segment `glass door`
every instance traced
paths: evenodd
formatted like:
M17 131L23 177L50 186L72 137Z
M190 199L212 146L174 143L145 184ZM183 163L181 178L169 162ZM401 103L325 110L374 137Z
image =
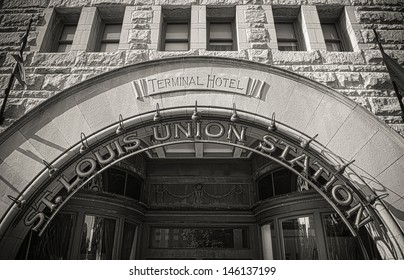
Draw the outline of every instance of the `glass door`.
M281 229L283 244L283 251L284 259L289 260L315 260L319 259L318 247L315 227L314 226L314 219L312 215L308 215L306 216L302 216L291 218L286 219L281 221Z

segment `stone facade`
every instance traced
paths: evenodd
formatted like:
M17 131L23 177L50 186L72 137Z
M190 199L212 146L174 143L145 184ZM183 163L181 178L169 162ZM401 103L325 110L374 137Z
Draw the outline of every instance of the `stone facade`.
M0 18L0 97L3 98L14 62L10 54L19 50L19 45L31 15L33 16L33 21L24 55L28 87L24 88L16 82L10 94L5 113L6 120L0 128L0 132L44 100L73 85L100 74L126 65L173 56L221 56L249 60L282 68L302 75L326 85L349 97L370 111L393 128L404 135L404 125L401 120L399 105L396 98L372 29L376 28L380 35L380 39L386 52L404 66L404 6L402 0L209 0L156 0L152 1L136 0L4 0L1 5ZM68 53L46 53L37 51L40 29L45 25L45 11L54 7L98 7L104 5L119 5L130 6L130 24L122 28L128 32L122 48L117 52L109 53L77 51ZM359 47L359 51L345 52L329 52L319 49L297 52L278 51L274 46L274 37L273 23L269 18L270 5L346 5L353 8L357 26L354 32ZM155 47L156 27L153 20L159 12L158 5L182 6L187 5L199 5L238 6L237 19L243 21L239 27L239 50L230 52L214 52L199 48L192 48L186 52L170 52L160 51Z

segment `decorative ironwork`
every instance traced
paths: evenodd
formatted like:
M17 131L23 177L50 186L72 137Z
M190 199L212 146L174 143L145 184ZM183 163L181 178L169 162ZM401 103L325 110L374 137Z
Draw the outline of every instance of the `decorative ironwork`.
M49 176L52 177L58 170L58 169L54 167L50 164L47 161L43 160L43 163L48 169Z
M184 194L175 193L171 191L168 185L164 184L159 184L155 185L156 203L159 204L167 204L166 195L178 200L174 203L188 204L199 205L206 204L210 204L209 198L215 201L219 201L228 198L232 195L241 196L244 194L244 190L243 185L240 184L232 185L231 189L225 193L219 194L210 193L206 188L206 186L200 183L194 185L192 191L188 193ZM184 201L188 199L192 199L187 202ZM178 185L175 185L176 189L178 189Z
M301 141L300 146L304 149L310 148L309 147L311 142L317 138L319 134L317 134L308 140L302 140L302 143Z
M121 114L119 116L119 121L118 126L116 130L116 134L118 135L122 134L125 129L123 122L123 118Z
M192 120L197 121L201 119L201 114L202 113L198 112L198 108L197 101L195 101L195 106L194 111L191 117Z
M87 139L84 133L81 133L80 137L81 139L81 144L82 144L80 148L80 154L84 154L87 150L89 147Z
M270 123L268 127L268 131L272 132L277 130L275 115L275 113L274 111L270 120Z
M157 122L162 120L162 116L160 112L159 104L157 102L156 104L156 112L153 118L153 121Z
M233 104L233 112L230 118L231 123L232 122L236 122L240 120L240 118L237 113L236 108L236 106L234 102Z

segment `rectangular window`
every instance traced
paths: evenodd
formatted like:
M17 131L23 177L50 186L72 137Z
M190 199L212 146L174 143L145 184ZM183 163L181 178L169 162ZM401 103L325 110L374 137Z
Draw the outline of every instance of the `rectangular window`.
M303 216L282 221L281 225L283 240L284 258L287 260L314 260L319 259L318 251L317 246L316 234L314 226L314 220L312 216Z
M77 25L64 25L59 39L56 52L69 52L71 49L73 42L74 36L76 31Z
M338 6L331 8L327 6L318 6L316 7L320 21L324 39L326 46L327 51L335 52L352 51L352 47L349 34L348 33L348 24L347 19L344 12L344 8Z
M99 51L102 52L114 52L118 50L119 43L122 26L122 24L105 24L104 27L102 36L100 44L100 48Z
M115 228L116 222L115 220L92 215L86 215L85 218L82 230L81 240L80 251L79 259L92 260L99 260L112 259L112 254L114 246L115 234Z
M209 33L208 46L208 50L213 51L231 51L236 50L234 39L234 31L233 22L221 22L209 21Z
M327 52L328 51L344 51L343 46L337 27L335 23L322 23L321 25L326 45Z
M283 51L302 51L306 50L306 46L305 41L303 34L303 29L302 12L300 6L293 6L273 5L273 13L276 35L277 38L278 50Z
M239 249L245 249L249 248L248 235L248 228L238 228L152 228L150 235L150 247L158 249L165 248L216 248Z
M281 23L275 23L276 32L278 44L278 49L281 51L298 51L299 49L298 45L298 41L295 30L294 24L290 22L283 22Z
M165 22L165 36L164 41L163 50L168 51L185 51L189 50L189 22Z

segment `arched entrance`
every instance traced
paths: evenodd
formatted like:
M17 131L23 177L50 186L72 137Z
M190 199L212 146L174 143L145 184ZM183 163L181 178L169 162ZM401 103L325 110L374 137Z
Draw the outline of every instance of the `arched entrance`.
M87 230L77 226L69 240L76 240L75 244L66 244L71 258L80 258L89 247L80 238L98 230L100 243L114 242L101 253L110 258L132 257L149 258L247 258L256 259L264 257L289 258L330 258L331 239L327 237L326 226L333 228L340 223L353 237L358 236L360 251L366 254L375 249L366 245L362 237L367 233L376 244L382 258L401 258L402 233L397 223L366 181L363 170L370 174L383 162L386 170L393 168L397 155L387 154L378 161L361 159L359 163L353 163L351 153L361 156L378 138L389 139L388 150L400 150L404 142L368 116L366 112L324 87L303 78L281 70L251 63L225 59L199 58L176 59L135 65L105 74L67 90L44 104L25 117L3 135L2 166L21 179L20 190L7 194L7 206L1 224L2 248L7 248L11 259L16 255L29 230L33 229L43 235L61 211L66 214L76 212L72 221L86 225ZM106 172L111 172L103 181L110 182L113 178L124 177L123 190L115 190L112 183L106 183L107 192L130 197L141 203L121 202L92 193L98 175L105 176ZM291 173L286 178L294 177L300 193L285 197L277 195L274 173L279 167ZM305 247L311 245L309 253L285 241L298 239L303 228L306 232ZM259 194L258 186L269 175L273 181L271 194ZM137 196L134 188L126 188L128 179L135 185L142 185L143 194ZM361 128L360 133L350 131L358 122L372 124ZM276 206L282 200L296 206L291 208ZM200 250L188 251L191 239L193 246L205 246ZM89 207L89 211L74 212L85 206ZM18 168L27 170L27 174L15 172ZM137 154L146 157L146 162L136 158ZM267 159L260 165L255 157ZM171 170L176 177L169 176L164 170ZM83 188L88 188L90 193L80 193ZM271 244L272 232L277 245ZM180 172L171 166L182 166ZM111 214L96 211L103 208ZM121 170L112 172L113 166Z

